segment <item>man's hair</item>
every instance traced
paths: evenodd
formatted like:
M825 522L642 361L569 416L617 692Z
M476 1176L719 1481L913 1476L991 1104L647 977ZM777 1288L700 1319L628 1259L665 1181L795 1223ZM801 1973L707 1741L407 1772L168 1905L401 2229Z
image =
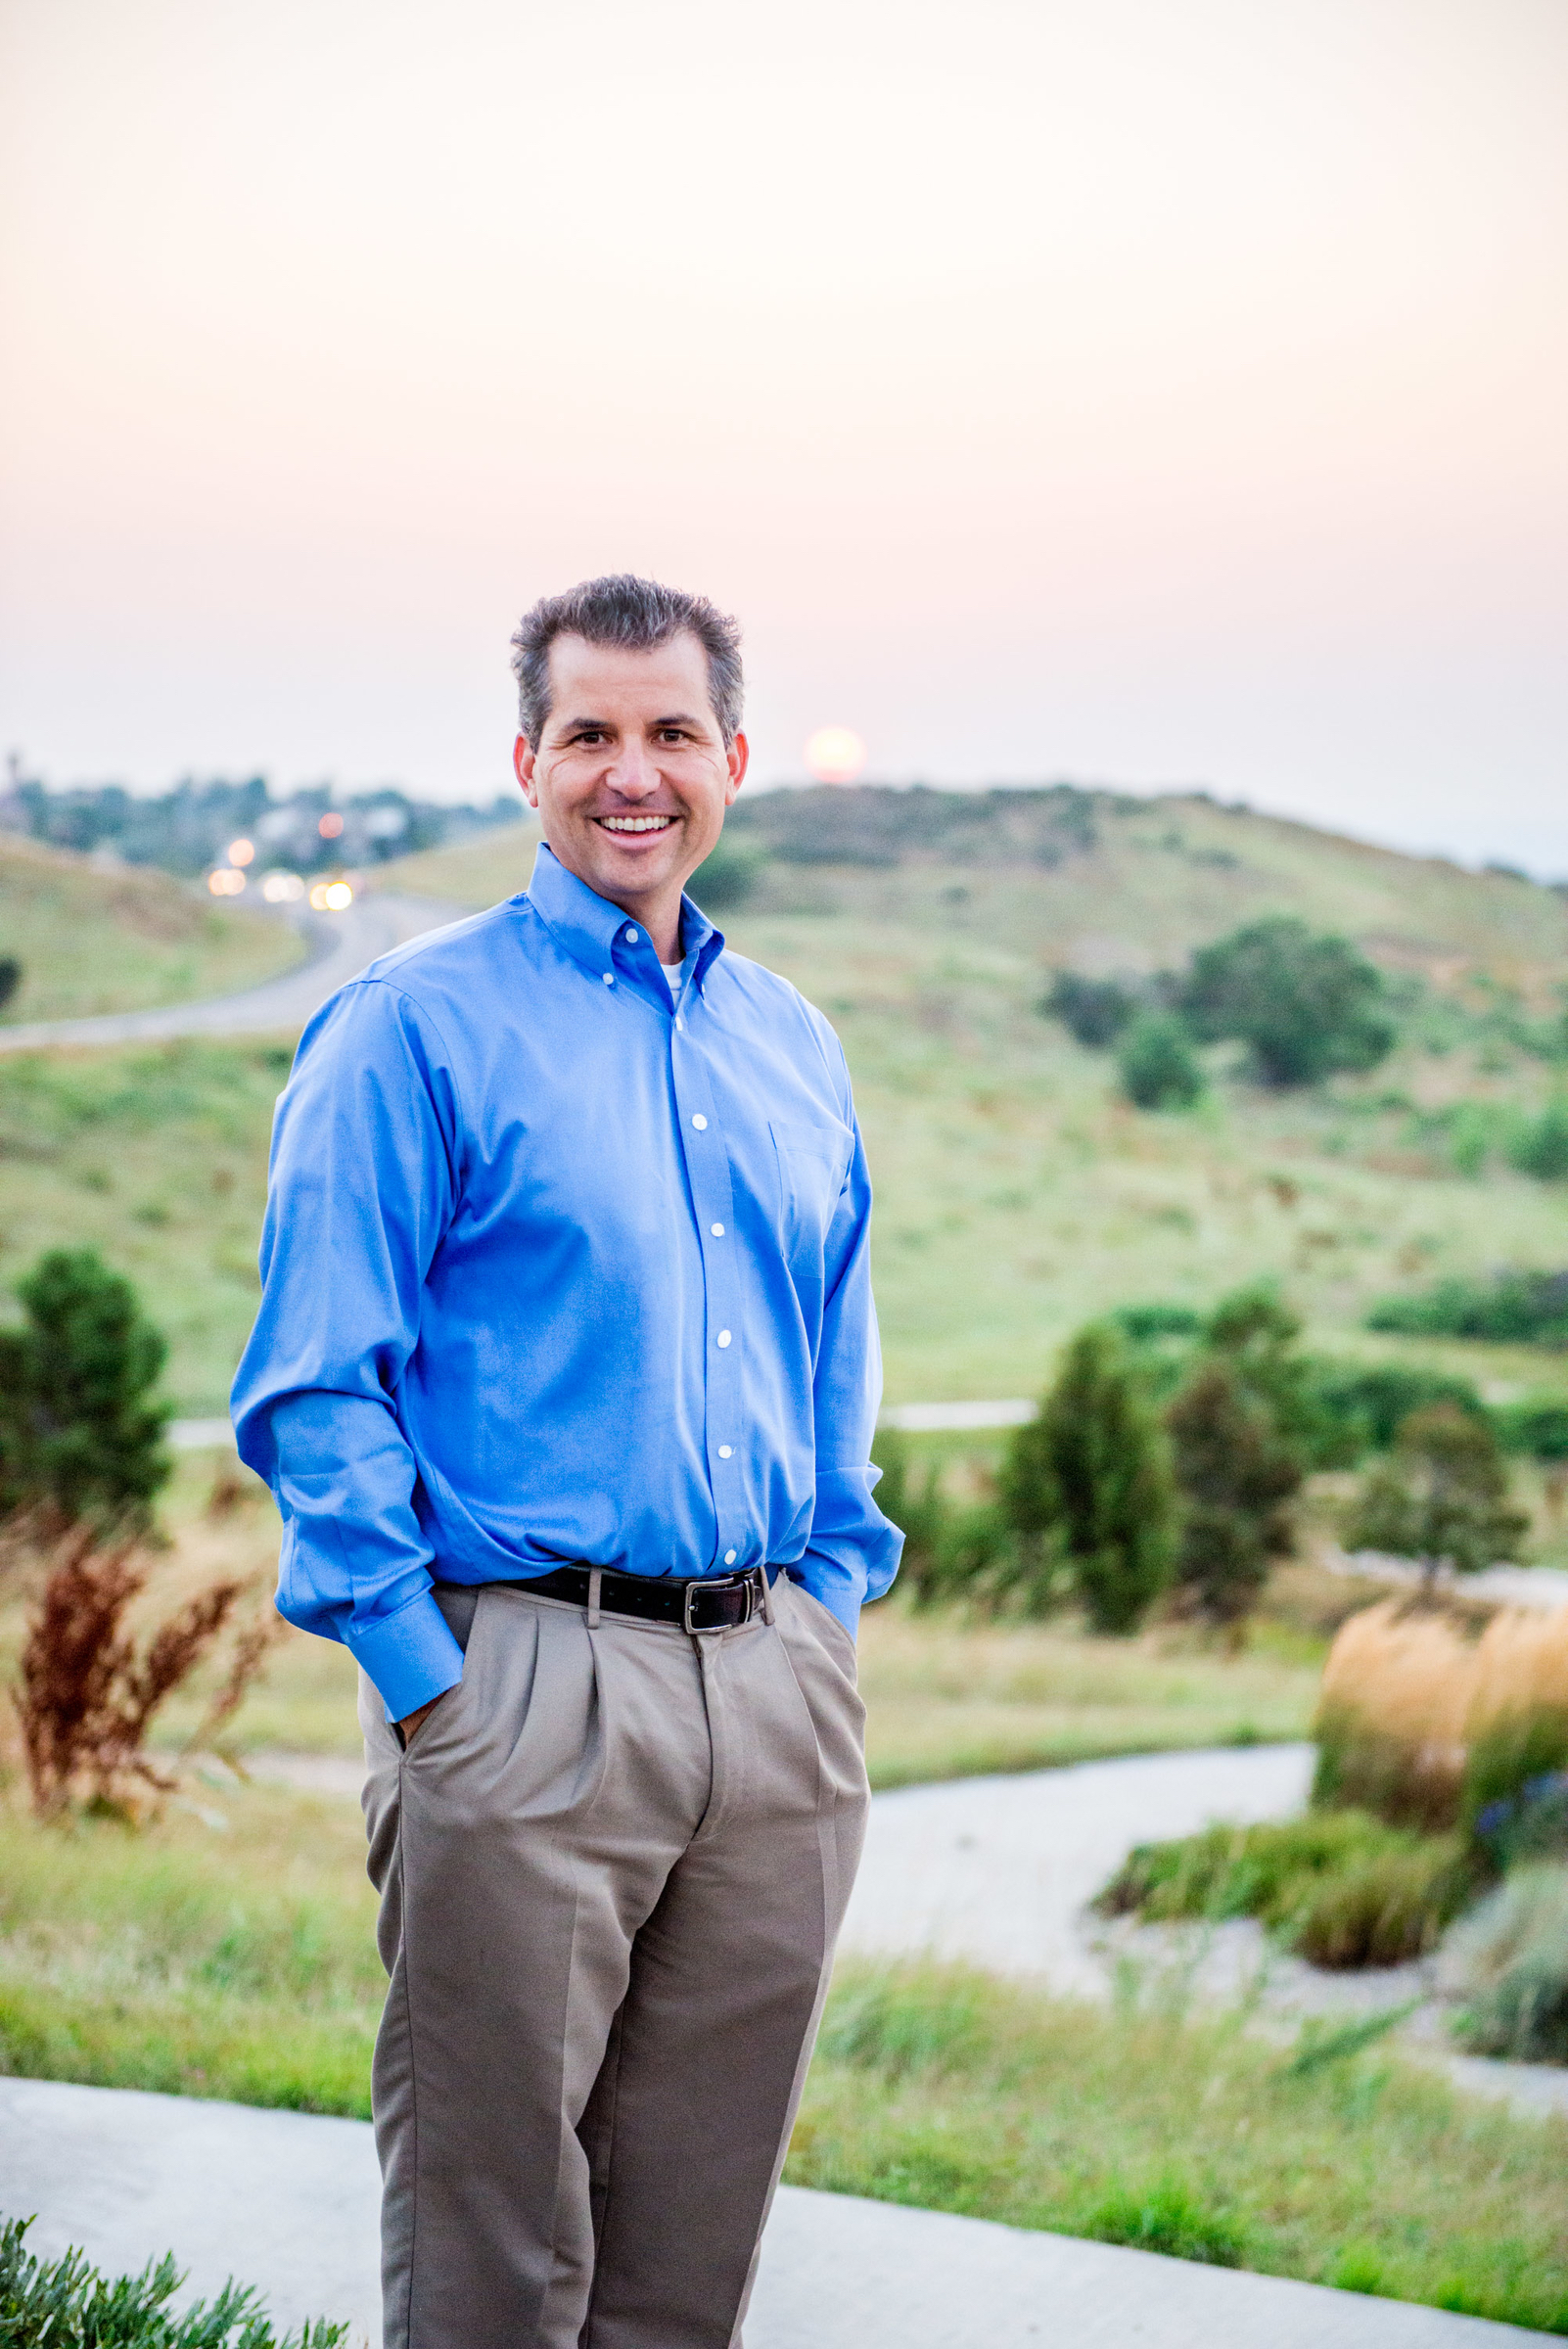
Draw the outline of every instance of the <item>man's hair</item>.
M551 712L550 648L557 635L576 634L596 645L648 652L685 629L698 636L707 658L712 706L726 746L732 742L741 725L744 690L738 622L720 613L710 600L629 575L613 575L582 582L563 593L543 598L527 613L512 637L512 667L518 682L520 731L536 752Z

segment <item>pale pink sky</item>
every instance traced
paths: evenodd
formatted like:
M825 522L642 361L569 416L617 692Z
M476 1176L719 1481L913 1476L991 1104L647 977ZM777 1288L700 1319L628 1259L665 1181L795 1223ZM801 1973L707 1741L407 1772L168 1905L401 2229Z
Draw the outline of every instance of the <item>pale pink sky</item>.
M9 0L0 16L0 191L6 210L1 737L50 777L160 785L187 768L487 795L505 784L512 714L504 640L525 602L596 570L629 567L708 589L746 622L758 775L799 775L806 735L835 721L866 737L873 776L963 782L1065 775L1146 787L1180 780L1390 840L1568 872L1568 8L1532 0L807 0L766 13L736 0L403 3L399 0Z

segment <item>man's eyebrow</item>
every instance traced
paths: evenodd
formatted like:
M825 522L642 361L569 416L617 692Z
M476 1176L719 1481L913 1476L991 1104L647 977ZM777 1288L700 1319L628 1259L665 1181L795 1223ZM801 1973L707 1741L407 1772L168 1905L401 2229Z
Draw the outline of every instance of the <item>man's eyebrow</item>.
M699 717L684 713L660 717L652 721L655 729L679 726L700 729L704 721Z

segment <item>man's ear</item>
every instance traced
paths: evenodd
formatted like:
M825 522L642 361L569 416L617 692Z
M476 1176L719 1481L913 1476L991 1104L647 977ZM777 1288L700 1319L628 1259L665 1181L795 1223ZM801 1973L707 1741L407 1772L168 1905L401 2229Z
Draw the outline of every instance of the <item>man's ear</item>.
M744 733L737 732L730 744L726 755L727 776L725 799L726 806L732 805L742 785L749 763L749 743Z
M536 755L525 736L520 733L515 740L513 762L517 780L530 806L537 809L538 798L535 777Z

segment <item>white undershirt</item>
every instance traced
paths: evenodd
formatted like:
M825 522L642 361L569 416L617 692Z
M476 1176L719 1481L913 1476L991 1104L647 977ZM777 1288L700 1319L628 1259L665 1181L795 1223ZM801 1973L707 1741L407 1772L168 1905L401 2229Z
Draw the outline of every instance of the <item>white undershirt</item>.
M668 964L661 962L660 967L669 987L673 1004L678 1009L686 982L688 957L684 957L675 963Z

